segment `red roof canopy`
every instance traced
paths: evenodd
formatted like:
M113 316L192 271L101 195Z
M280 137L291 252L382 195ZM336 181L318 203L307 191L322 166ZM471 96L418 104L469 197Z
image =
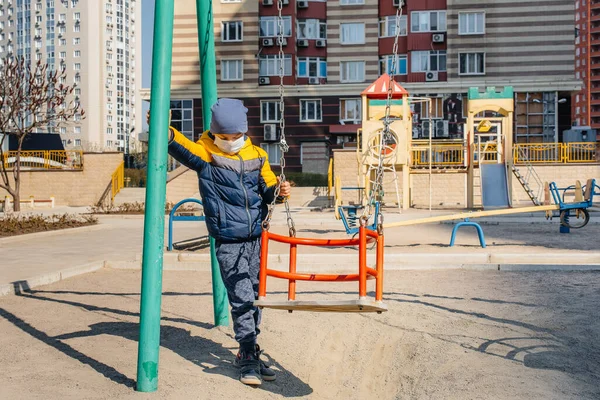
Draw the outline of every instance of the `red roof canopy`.
M386 99L388 95L388 86L390 82L390 76L384 72L377 80L364 90L361 94L367 96L367 98L380 99ZM392 98L397 99L402 98L402 96L408 96L409 93L401 85L394 81L392 88Z

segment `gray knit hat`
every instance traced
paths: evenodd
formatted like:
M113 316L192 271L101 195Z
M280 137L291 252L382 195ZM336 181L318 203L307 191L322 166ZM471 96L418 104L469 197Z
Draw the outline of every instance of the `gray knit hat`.
M212 133L221 134L229 134L246 133L248 129L247 115L248 109L244 106L242 101L235 99L225 98L221 98L211 107L212 115L210 130Z

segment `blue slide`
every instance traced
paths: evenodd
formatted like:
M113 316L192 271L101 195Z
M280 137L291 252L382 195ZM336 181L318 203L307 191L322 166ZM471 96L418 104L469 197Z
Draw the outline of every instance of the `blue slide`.
M510 205L506 167L504 163L499 164L497 163L481 163L480 166L482 202L484 209L502 208L508 208Z

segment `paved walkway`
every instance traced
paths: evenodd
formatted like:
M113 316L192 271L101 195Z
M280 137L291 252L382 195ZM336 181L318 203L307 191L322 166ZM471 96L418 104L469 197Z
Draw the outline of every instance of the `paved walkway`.
M498 263L553 264L600 264L600 253L596 253L600 234L600 215L593 213L591 224L580 230L573 230L571 234L560 234L558 221L547 221L542 217L527 216L518 218L514 216L480 219L485 233L488 247L483 250L479 245L474 228L464 228L459 231L455 248L448 247L452 224L431 224L389 229L386 233L386 266L425 266L433 263L439 265L450 264L489 262L493 256ZM83 272L103 266L105 261L133 265L138 264L142 252L143 230L143 216L100 216L97 226L29 235L0 239L0 287L19 281L28 281L32 285L49 283L77 273L78 268ZM347 238L341 222L335 220L332 211L315 212L305 208L293 208L293 213L299 236L314 237ZM355 259L356 250L351 248L312 248L308 250L301 250L300 254L311 254L325 264L335 260L343 264ZM206 236L206 228L202 223L176 222L175 241ZM387 210L386 222L426 217L431 214L426 210L411 210L401 214ZM208 267L208 247L200 245L187 260ZM271 230L286 235L287 231L283 209L279 208L274 216ZM270 247L271 254L284 254L288 252L286 246L277 244ZM435 211L433 215L449 214L451 211ZM53 213L74 211L67 209L54 209ZM173 260L173 256L166 256L165 261Z

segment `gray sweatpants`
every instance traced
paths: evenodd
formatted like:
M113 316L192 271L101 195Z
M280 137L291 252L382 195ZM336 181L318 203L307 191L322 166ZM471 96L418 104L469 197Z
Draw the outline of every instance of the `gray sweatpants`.
M242 348L253 349L257 336L260 332L261 310L252 305L258 294L261 238L244 242L225 243L215 240L215 246L216 254L219 264L222 278L226 288L231 309L235 338Z

